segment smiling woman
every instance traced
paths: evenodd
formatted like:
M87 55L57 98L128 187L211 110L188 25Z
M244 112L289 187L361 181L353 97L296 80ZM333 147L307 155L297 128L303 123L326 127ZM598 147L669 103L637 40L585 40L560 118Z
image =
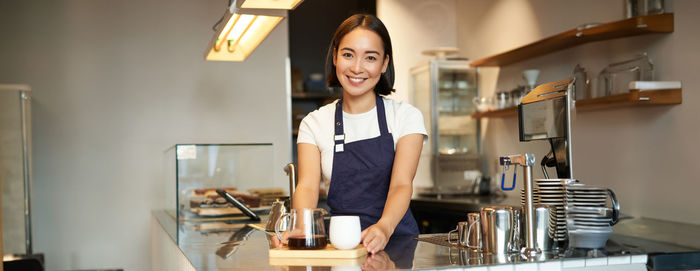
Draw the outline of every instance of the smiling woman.
M375 82L371 86L375 86L374 91L381 95L389 95L393 90L394 78L393 55L390 37L388 32L382 22L377 18L371 15L356 15L347 19L339 26L334 35L330 46L326 60L326 73L327 82L329 87L339 87L343 86L339 80L342 76L336 71L341 68L336 65L338 54L344 54L343 49L351 44L357 46L364 46L361 48L368 51L361 53L374 53L373 57L377 60L382 60L373 62L383 64L381 80Z
M383 74L387 69L389 57L383 50L380 50L382 42L380 37L375 33L369 30L358 28L347 34L341 41L338 49L334 48L333 60L336 78L344 88L344 92L350 96L361 96L367 93L372 93Z
M335 33L328 50L326 68L327 83L329 87L343 87L342 99L322 107L306 116L300 124L298 139L299 182L294 194L294 208L316 208L320 186L328 187L327 203L331 210L331 215L346 215L359 216L362 230L362 242L371 254L382 250L391 235L418 235L416 222L408 208L412 192L412 184L423 142L427 135L420 110L406 103L398 102L382 97L393 93L394 73L391 43L388 32L381 21L372 15L354 15L342 22Z

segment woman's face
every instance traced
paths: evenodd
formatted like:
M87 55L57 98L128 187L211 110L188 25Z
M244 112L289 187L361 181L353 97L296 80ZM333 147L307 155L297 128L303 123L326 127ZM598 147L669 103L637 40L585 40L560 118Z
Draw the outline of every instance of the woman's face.
M389 60L389 56L384 54L383 43L380 36L373 31L362 28L356 28L347 34L341 39L333 59L334 64L336 67L336 75L346 94L354 96L359 96L373 91L376 85L387 68Z

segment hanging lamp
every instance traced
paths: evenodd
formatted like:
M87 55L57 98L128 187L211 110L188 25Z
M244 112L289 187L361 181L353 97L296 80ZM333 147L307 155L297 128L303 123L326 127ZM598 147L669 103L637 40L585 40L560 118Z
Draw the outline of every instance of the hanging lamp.
M218 61L244 61L282 20L287 16L287 10L293 9L300 4L303 0L246 0L244 1L233 1L227 9L223 17L215 27L215 33L208 45L205 55L205 60Z

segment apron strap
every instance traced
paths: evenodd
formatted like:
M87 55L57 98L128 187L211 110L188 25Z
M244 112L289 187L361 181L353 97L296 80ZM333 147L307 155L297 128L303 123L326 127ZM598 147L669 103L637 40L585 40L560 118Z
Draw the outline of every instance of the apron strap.
M336 104L335 117L334 122L335 120L335 132L334 136L335 148L335 152L342 152L344 147L345 134L344 134L342 110L342 97ZM388 127L386 119L385 109L383 99L377 94L375 94L377 117L380 131L380 135L388 134Z
M383 135L388 134L388 126L387 124L385 111L384 104L382 97L377 94L376 97L377 117L379 125L380 130L380 134Z
M342 97L336 104L335 117L334 122L335 120L335 126L334 124L335 130L334 138L335 144L335 152L342 152L343 150L345 136L344 131L343 125L342 108Z

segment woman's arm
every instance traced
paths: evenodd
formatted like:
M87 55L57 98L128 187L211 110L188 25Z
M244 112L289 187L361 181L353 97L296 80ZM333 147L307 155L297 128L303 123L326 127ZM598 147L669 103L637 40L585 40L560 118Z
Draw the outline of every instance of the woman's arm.
M362 241L369 253L374 253L383 249L388 241L394 230L408 209L412 193L412 183L415 175L423 144L423 134L409 134L400 138L397 144L395 156L387 198L381 218L376 224L369 227L362 232Z
M293 197L293 206L295 209L306 208L316 208L318 201L321 173L321 157L320 152L317 146L309 143L297 143L298 157L298 162L299 176Z

